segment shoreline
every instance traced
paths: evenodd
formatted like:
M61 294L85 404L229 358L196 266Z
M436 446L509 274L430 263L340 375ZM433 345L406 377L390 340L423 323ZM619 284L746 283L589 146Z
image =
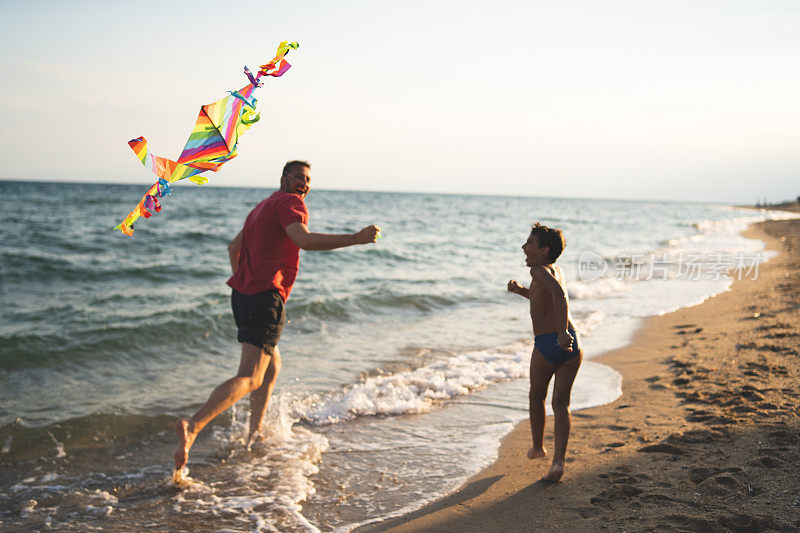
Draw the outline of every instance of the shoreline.
M724 531L743 526L763 530L800 527L797 515L800 475L779 467L797 463L800 458L798 407L800 360L797 356L798 306L767 313L751 309L779 307L783 289L798 292L798 239L800 220L765 221L751 225L743 234L766 242L766 250L777 250L780 254L759 266L759 279L735 280L730 289L695 305L646 319L628 345L592 359L610 366L623 375L623 395L610 404L574 412L566 475L558 485L536 481L548 468L550 460L530 461L525 456L531 438L527 417L502 439L496 461L464 483L456 492L399 517L362 526L354 531L528 531L533 526L547 530L644 529L707 528ZM548 418L544 443L552 445L552 418ZM793 486L795 503L779 496ZM784 382L782 387L771 386L779 377ZM741 445L731 449L731 440Z

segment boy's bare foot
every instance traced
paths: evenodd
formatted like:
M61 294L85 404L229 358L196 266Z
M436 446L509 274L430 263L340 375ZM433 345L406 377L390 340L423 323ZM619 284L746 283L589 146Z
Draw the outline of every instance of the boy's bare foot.
M533 447L528 451L527 456L530 459L534 459L544 457L547 453L544 447L537 448Z
M564 465L554 463L552 464L550 470L539 480L547 482L558 482L563 475L564 471Z
M197 434L192 431L190 420L182 418L177 420L176 425L176 431L178 435L178 446L174 454L175 468L176 470L180 470L185 466L188 461L188 457L189 451Z

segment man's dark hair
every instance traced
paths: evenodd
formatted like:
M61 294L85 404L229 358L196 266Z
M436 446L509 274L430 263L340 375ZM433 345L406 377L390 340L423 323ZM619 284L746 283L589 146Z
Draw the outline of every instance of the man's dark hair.
M293 160L286 163L283 168L282 175L293 175L292 171L299 167L304 167L310 169L311 165L307 161L299 160Z
M565 241L560 229L552 228L542 225L537 222L531 228L531 235L536 235L540 247L549 246L548 264L554 263L561 254L565 246Z

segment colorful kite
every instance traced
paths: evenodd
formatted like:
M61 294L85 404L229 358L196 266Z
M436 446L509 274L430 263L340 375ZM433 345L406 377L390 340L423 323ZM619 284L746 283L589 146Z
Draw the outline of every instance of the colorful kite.
M239 137L261 117L256 111L257 100L252 97L254 90L264 84L258 80L263 76L281 77L291 66L284 58L290 49L298 49L299 43L284 41L279 45L274 59L261 66L256 76L245 66L244 71L250 82L247 86L214 103L202 106L192 132L181 154L176 161L154 155L148 149L147 142L142 136L127 142L143 165L158 176L158 181L150 188L137 205L120 224L114 228L129 236L133 234L133 224L141 216L148 218L155 212L160 212L161 206L158 198L171 193L170 183L187 178L198 184L206 183L208 178L199 175L207 170L218 171L224 163L235 157Z

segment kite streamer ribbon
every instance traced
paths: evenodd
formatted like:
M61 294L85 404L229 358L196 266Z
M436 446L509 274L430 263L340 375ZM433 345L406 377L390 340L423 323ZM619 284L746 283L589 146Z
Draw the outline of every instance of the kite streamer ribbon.
M252 96L255 89L262 86L263 82L259 81L262 76L281 77L291 66L284 58L288 51L300 48L297 42L282 41L279 45L274 58L260 68L255 77L246 66L244 72L249 81L248 85L237 91L230 91L229 96L210 104L202 106L192 131L183 150L176 161L151 154L145 137L139 137L127 143L144 166L158 176L158 181L151 186L136 206L115 229L128 236L132 235L134 222L140 217L148 218L162 209L158 198L171 193L170 184L187 178L197 184L205 184L209 179L199 174L208 171L218 172L224 163L236 157L239 137L253 124L259 120L260 115L256 110L257 100Z

